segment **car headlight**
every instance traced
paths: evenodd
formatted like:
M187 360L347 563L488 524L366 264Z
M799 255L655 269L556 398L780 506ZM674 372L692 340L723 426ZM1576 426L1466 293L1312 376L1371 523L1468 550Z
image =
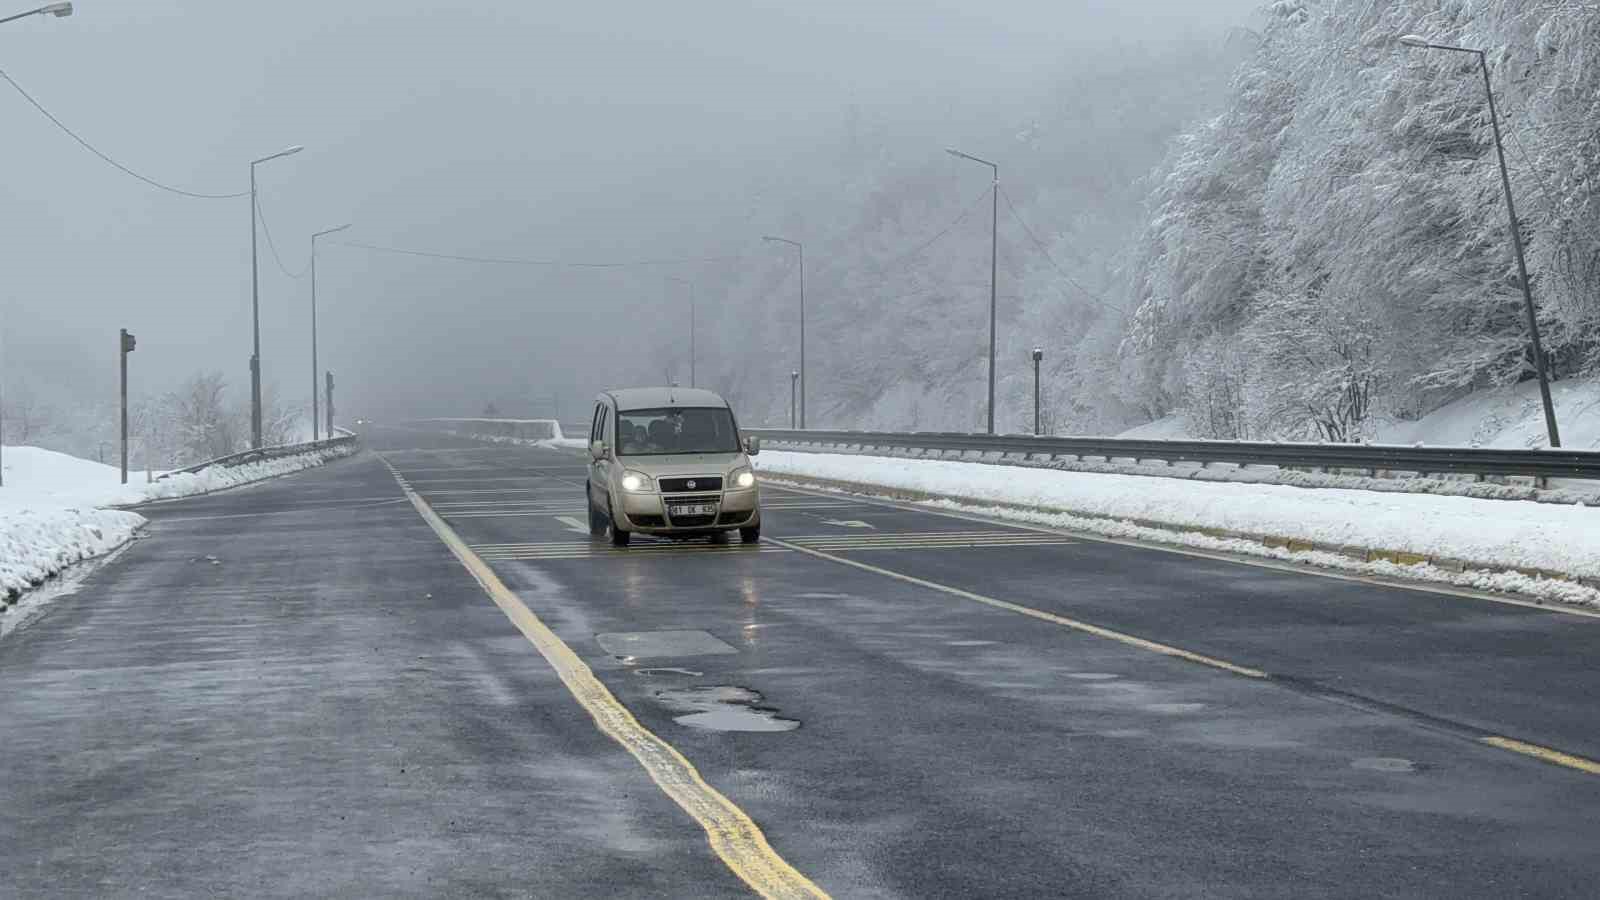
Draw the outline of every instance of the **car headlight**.
M653 490L653 484L650 477L641 473L633 471L624 471L621 480L621 485L624 490L631 492L649 492Z
M730 473L729 480L731 487L738 489L747 489L753 487L757 481L752 470L748 467L741 467Z

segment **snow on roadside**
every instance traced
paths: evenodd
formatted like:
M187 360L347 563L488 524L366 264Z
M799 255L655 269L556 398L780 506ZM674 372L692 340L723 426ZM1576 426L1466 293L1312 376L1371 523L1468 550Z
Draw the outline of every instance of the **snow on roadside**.
M109 552L129 540L146 519L133 512L85 507L35 508L0 508L0 598L14 596L74 563Z
M588 444L587 439L561 437L549 438L524 438L511 436L476 433L454 430L447 430L442 433L462 438L490 443L568 450L587 450Z
M128 485L135 499L116 499L115 505L126 505L153 500L183 497L216 491L278 476L321 465L332 459L348 455L355 451L353 446L335 450L323 450L230 467L211 467L196 473L174 473L152 484Z
M1600 509L1518 501L1328 489L1314 491L1279 485L1201 482L988 465L982 463L774 451L765 451L756 461L763 473L845 481L949 497L963 507L982 507L987 503L1024 505L1044 511L1038 515L1066 517L1056 524L1108 534L1107 525L1138 529L1137 522L1296 540L1326 545L1371 548L1467 562L1483 567L1542 569L1592 579L1600 576ZM1269 550L1253 540L1228 549L1262 555ZM1017 519L1019 511L989 509L994 514ZM1172 542L1170 530L1149 528L1163 540ZM1593 590L1572 584L1575 590L1600 599Z
M7 600L73 564L108 552L130 540L147 519L133 511L108 508L210 492L307 468L352 452L353 448L308 453L230 468L213 467L196 474L175 474L163 480L145 484L143 473L130 473L130 484L122 486L118 468L34 447L4 447L4 486L0 488L0 610Z

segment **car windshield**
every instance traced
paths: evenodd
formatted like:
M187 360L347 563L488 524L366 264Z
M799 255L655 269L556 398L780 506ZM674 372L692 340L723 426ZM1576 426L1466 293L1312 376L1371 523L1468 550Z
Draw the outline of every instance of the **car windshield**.
M706 408L693 407L689 408L665 408L619 411L617 418L617 454L627 456L735 452L739 449L736 429L730 410L716 407Z

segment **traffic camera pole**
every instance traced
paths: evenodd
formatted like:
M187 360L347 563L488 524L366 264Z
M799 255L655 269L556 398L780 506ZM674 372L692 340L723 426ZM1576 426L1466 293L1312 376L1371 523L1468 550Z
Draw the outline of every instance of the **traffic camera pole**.
M334 402L333 398L334 388L333 372L329 371L326 374L326 435L330 440L334 435Z

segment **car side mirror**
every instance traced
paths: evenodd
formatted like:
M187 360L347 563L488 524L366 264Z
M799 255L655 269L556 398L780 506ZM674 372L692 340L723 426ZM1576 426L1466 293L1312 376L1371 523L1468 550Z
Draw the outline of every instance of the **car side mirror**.
M758 455L760 451L760 437L752 435L745 438L745 451L747 455L752 456Z
M592 459L597 460L603 459L607 453L607 446L605 440L595 439L590 442L589 448Z

